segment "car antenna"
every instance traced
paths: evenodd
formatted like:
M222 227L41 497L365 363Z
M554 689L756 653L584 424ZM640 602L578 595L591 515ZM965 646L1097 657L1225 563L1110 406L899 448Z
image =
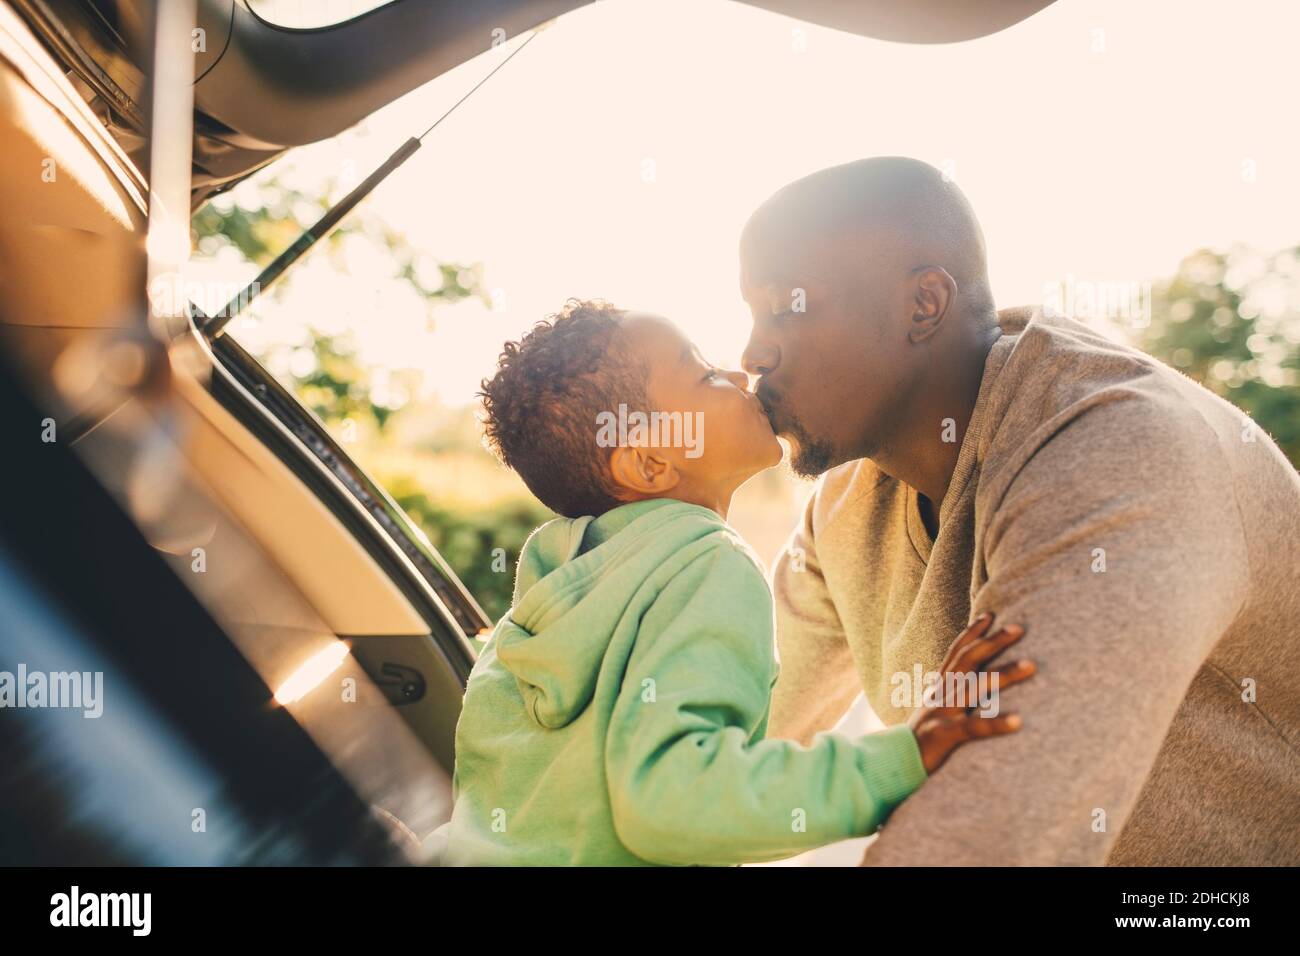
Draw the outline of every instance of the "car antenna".
M215 339L223 333L225 325L278 279L287 269L320 240L330 234L347 214L365 198L384 180L421 147L423 139L526 46L541 32L551 25L553 19L536 26L523 42L471 88L422 133L407 140L362 182L332 207L267 266L261 273L222 308L204 320L200 330L210 339Z

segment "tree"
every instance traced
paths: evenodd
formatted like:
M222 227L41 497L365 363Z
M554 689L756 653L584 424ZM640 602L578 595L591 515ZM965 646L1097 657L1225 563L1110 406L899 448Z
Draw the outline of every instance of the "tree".
M197 212L191 222L192 241L203 256L214 257L225 247L234 247L246 261L264 268L327 210L335 185L324 184L319 195L311 197L272 178L257 185L257 203L240 204L231 194L216 197ZM316 359L312 366L302 362L302 348L294 343L281 343L256 356L266 364L288 368L297 394L327 426L337 426L347 421L368 420L381 432L395 409L389 401L377 401L372 393L372 370L360 366L350 335L329 333L310 323L311 337L307 352ZM363 208L355 211L317 248L308 253L306 258L321 254L332 257L338 271L348 271L341 255L342 244L347 237L363 237L396 264L395 280L408 286L424 303L431 316L435 305L452 304L473 295L486 300L480 269L440 262L436 270L441 281L435 286L416 267L417 255L405 239ZM284 275L272 292L277 297L286 295L301 260Z
M1300 246L1267 256L1240 246L1227 252L1201 250L1184 259L1174 277L1152 289L1152 323L1137 336L1140 348L1177 368L1248 413L1254 421L1274 439L1293 464L1300 468Z

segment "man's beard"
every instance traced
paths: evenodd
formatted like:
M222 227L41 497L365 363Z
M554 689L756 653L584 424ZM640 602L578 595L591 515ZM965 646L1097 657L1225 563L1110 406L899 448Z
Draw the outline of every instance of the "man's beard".
M836 464L834 449L830 442L812 437L802 423L791 417L787 427L796 444L796 450L789 462L790 469L799 477L805 479L815 479L828 470Z
M778 414L774 406L780 402L761 381L755 390L774 432L785 435L794 442L795 450L787 465L796 476L805 479L815 479L836 463L834 448L829 441L814 438L801 421L786 410ZM783 419L784 428L778 433L778 419Z

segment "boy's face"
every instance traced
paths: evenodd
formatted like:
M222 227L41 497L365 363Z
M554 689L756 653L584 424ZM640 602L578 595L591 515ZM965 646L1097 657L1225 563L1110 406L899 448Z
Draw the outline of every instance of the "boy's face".
M670 461L681 477L682 491L733 489L753 475L780 462L783 452L761 403L748 388L748 376L744 371L719 369L711 365L677 327L662 316L641 312L628 312L621 322L628 351L648 366L647 396L654 408L643 411L681 414L662 420L657 441L652 433L652 451ZM679 417L683 427L675 428Z

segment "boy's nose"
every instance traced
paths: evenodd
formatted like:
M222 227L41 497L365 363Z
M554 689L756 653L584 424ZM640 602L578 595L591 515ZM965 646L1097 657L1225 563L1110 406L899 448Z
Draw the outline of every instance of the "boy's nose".
M746 372L739 370L724 370L723 375L733 384L742 390L748 391L749 376Z

